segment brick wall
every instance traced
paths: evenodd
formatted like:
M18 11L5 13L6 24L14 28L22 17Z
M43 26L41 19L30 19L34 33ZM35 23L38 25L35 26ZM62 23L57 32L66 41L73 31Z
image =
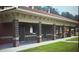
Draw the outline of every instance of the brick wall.
M0 23L0 37L4 36L12 36L12 24L10 23ZM12 42L12 41L11 37L10 39L5 38L4 40L4 38L2 39L0 38L0 45L3 44Z

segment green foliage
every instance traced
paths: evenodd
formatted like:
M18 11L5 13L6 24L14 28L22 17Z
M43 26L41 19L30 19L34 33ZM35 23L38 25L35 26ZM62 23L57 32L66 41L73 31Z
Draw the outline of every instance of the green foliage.
M59 15L58 11L56 10L58 9L56 9L51 6L34 6L35 10L36 9L42 10L48 12L50 8L50 13L51 13Z
M79 15L75 15L74 18L75 20L79 21Z
M4 9L4 6L0 6L1 9Z
M34 6L35 9L42 10L48 12L50 9L50 13L60 15L57 9L56 9L51 6ZM79 15L77 15L73 16L71 13L67 12L62 12L61 15L62 16L72 19L78 20L79 16Z
M42 10L42 7L40 6L34 6L35 9Z
M68 18L73 19L74 19L74 16L68 12L62 12L62 14L61 15Z

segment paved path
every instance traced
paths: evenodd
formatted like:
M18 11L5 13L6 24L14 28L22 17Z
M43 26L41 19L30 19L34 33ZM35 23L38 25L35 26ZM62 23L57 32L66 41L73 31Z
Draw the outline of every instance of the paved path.
M14 52L26 49L37 47L43 45L50 44L48 43L53 43L66 40L67 39L69 39L77 37L78 36L75 36L71 37L59 39L48 41L43 42L39 43L36 43L24 45L17 47L8 48L0 50L0 52Z
M78 41L62 41L65 42L70 42L75 43L79 43Z

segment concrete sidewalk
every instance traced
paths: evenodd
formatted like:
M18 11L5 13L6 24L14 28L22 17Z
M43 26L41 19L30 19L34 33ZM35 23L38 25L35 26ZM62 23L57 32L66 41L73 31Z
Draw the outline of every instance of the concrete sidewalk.
M64 41L62 42L67 42L78 43L78 41Z
M74 37L70 37L59 39L48 41L43 42L39 43L36 43L24 45L17 47L8 48L0 50L0 52L15 52L26 49L37 47L43 45L50 44L48 43L53 43L66 40L67 39L76 38L78 36L72 36Z

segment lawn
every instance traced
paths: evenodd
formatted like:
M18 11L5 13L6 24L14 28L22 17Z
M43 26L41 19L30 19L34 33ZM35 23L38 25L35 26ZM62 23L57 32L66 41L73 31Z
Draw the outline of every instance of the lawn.
M57 43L53 43L45 45L44 45L37 47L23 50L20 52L78 52L78 43L68 42L55 42Z

